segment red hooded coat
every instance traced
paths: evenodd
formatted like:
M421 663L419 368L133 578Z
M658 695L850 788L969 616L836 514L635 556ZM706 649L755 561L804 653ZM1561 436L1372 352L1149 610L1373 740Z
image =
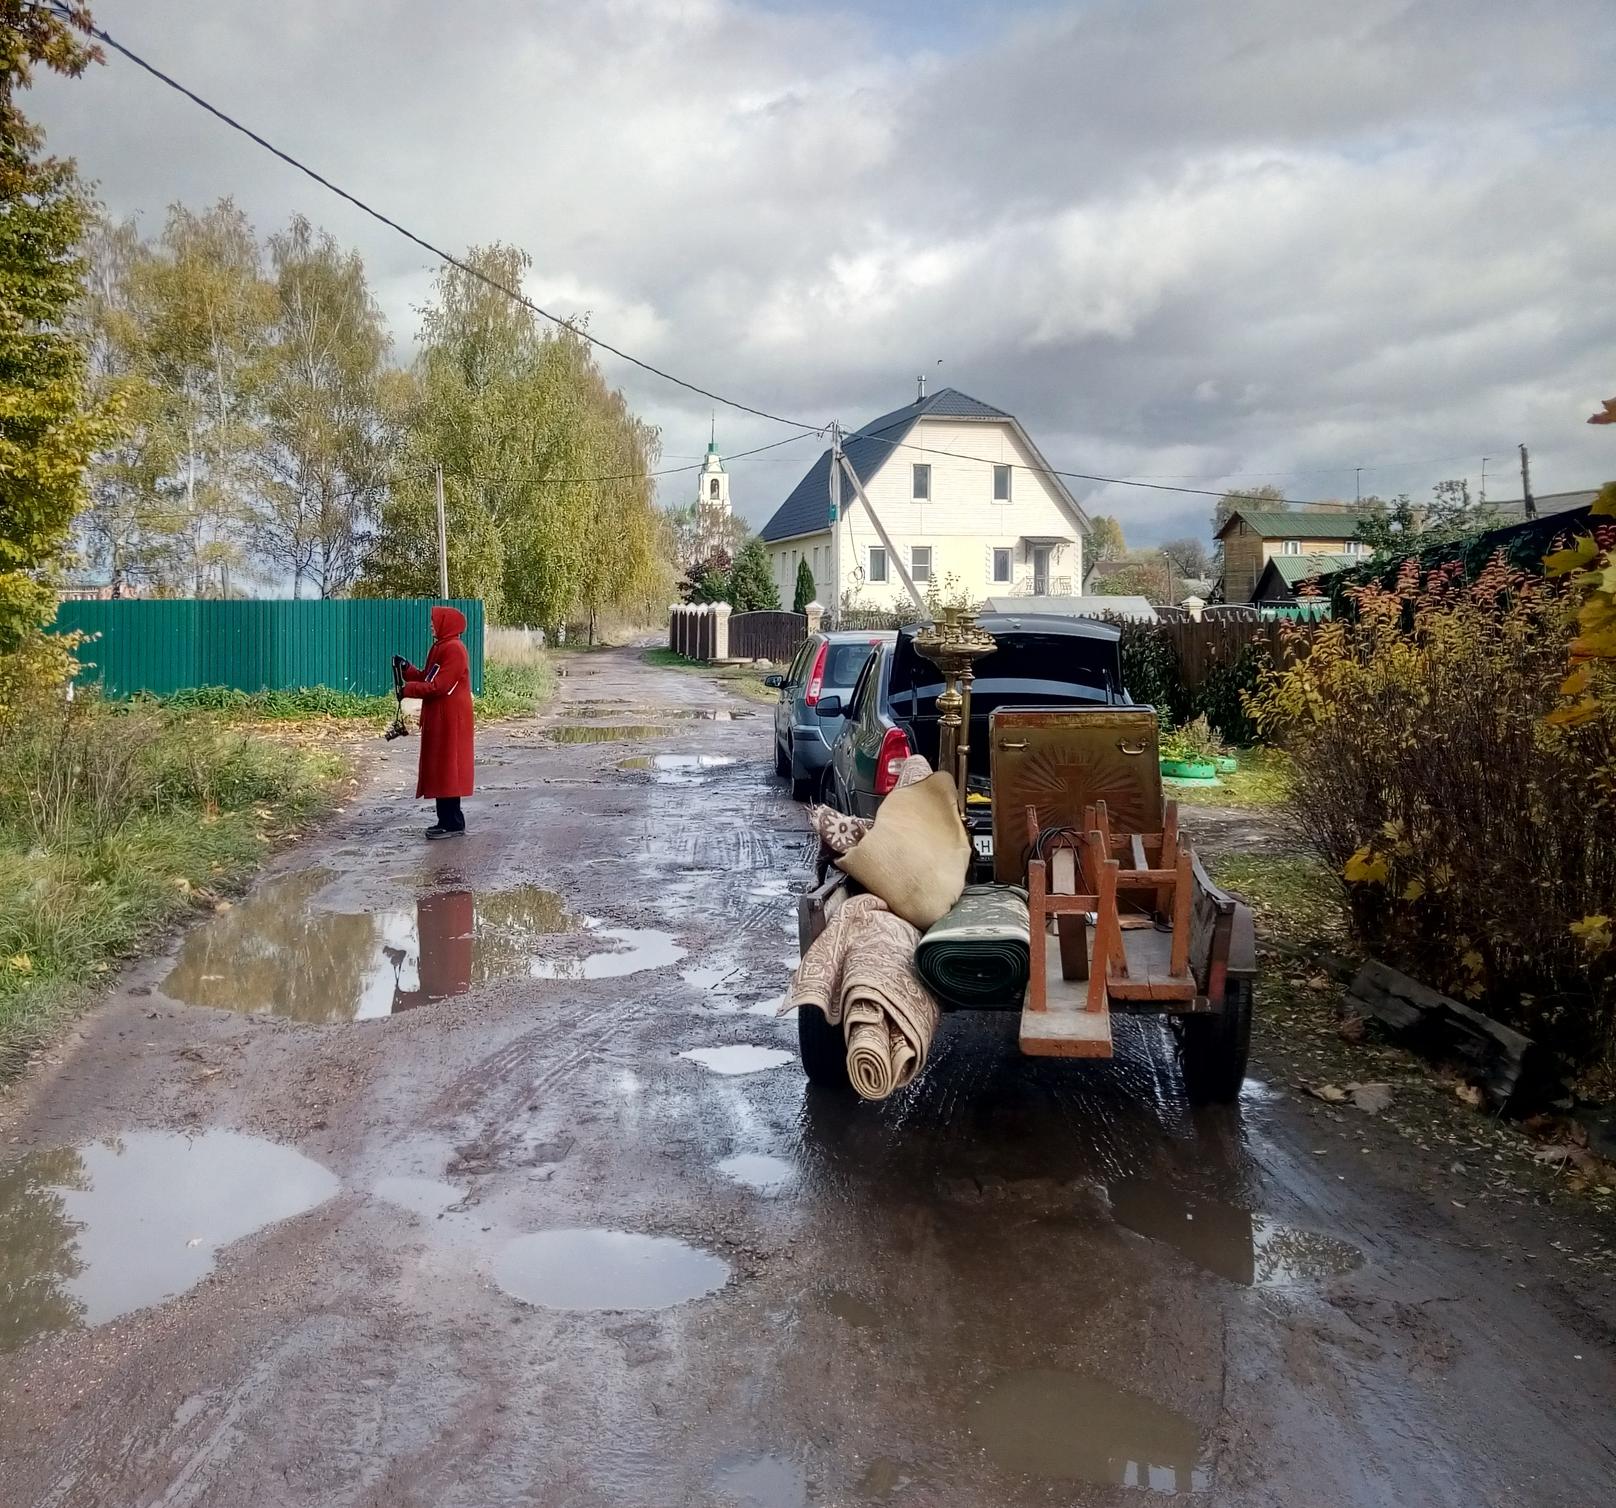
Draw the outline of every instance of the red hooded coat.
M403 696L422 700L417 798L469 797L473 792L474 772L473 706L468 653L460 638L466 627L466 619L458 609L440 604L430 610L435 642L422 669L406 665Z

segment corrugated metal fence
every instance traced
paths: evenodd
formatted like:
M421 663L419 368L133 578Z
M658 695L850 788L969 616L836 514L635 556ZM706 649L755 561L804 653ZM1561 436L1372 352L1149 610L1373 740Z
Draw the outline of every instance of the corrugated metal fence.
M94 636L77 651L84 670L80 682L99 681L110 696L126 696L141 692L160 695L206 686L221 686L251 692L320 686L364 694L382 694L392 690L391 657L395 652L421 665L431 645L428 599L249 600L174 599L170 600L68 601L59 605L54 630ZM467 619L466 644L474 693L481 694L483 681L483 603L477 599L452 599Z

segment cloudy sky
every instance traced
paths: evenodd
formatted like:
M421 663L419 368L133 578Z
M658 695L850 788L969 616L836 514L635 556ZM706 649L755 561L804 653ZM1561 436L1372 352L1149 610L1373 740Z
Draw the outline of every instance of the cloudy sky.
M1364 492L1424 491L1440 477L1489 475L1490 496L1519 496L1515 443L1528 442L1539 493L1616 477L1616 432L1583 421L1616 387L1616 24L1611 0L1106 0L1061 4L888 0L842 5L766 0L99 0L97 21L134 50L429 239L450 247L505 239L533 254L530 294L625 349L716 391L808 423L858 423L909 400L919 371L1018 414L1055 467L1199 487L1275 483L1296 499L1351 496L1360 465ZM266 231L300 211L363 251L405 357L434 271L428 258L114 55L80 82L43 81L32 104L55 149L75 155L110 208L158 229L166 204L234 196ZM607 358L607 370L663 433L666 465L696 457L706 443L710 403ZM1082 482L1073 489L1091 511L1118 513L1132 543L1203 528L1209 499ZM733 467L736 506L763 522L816 450L805 441ZM740 451L791 432L721 408L719 448Z

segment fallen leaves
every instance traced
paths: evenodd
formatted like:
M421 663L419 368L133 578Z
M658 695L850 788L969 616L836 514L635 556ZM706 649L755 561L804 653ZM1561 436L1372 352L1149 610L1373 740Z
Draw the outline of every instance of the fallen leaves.
M1308 1094L1328 1104L1351 1104L1354 1108L1371 1115L1379 1114L1391 1104L1393 1096L1390 1084L1383 1082L1351 1082L1343 1086L1330 1083L1324 1083L1308 1086Z

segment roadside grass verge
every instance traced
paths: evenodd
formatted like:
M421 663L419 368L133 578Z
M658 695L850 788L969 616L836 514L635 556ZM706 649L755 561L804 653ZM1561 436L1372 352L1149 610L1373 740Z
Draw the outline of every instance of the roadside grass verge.
M348 765L330 750L228 727L216 716L145 705L106 703L93 696L35 707L0 732L0 1080L11 1077L87 998L92 987L163 927L190 912L212 909L246 880L274 844L294 837L306 821L327 807Z
M1349 921L1341 882L1318 857L1310 854L1265 854L1241 853L1225 855L1213 864L1214 882L1238 895L1252 906L1260 937L1293 946L1317 944L1334 949L1343 945L1349 937Z
M392 719L396 705L392 695L374 696L319 687L253 692L215 686L190 689L159 698L135 698L135 703L181 712L214 714L237 723L305 723L325 720L370 721L379 729ZM551 662L544 652L528 652L518 661L487 658L484 669L484 691L475 704L478 719L494 719L530 713L545 703L553 692L555 677Z
M763 684L761 672L749 666L717 666L689 659L664 646L647 649L642 656L644 662L655 667L679 670L701 675L751 701L762 703L772 703L778 700L778 691Z

